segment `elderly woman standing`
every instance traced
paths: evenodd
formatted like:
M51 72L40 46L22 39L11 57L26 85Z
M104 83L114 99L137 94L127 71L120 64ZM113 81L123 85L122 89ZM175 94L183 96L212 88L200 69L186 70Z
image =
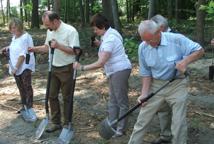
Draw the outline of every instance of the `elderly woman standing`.
M84 71L88 70L92 70L104 67L105 72L108 78L109 88L109 94L110 98L108 104L108 114L109 112L108 119L110 123L127 112L129 106L128 97L128 79L130 75L131 71L131 64L125 52L123 44L123 39L117 30L111 28L108 21L105 17L100 14L95 14L92 18L91 23L92 29L93 27L94 32L97 36L101 36L101 41L96 40L94 41L95 45L99 45L98 59L96 62L86 65L77 64L73 67ZM127 122L127 118L119 122L115 128L117 132L113 137L121 136L124 134Z
M12 34L13 35L12 40L9 46L4 48L5 51L9 51L9 73L13 75L20 93L22 104L26 106L26 110L24 107L20 111L24 119L24 120L32 122L36 121L37 118L35 113L32 107L33 107L33 91L31 81L31 72L35 70L35 58L33 53L28 53L28 47L32 47L33 46L33 42L32 38L28 33L23 30L23 24L21 20L17 18L12 18L9 24L9 29Z

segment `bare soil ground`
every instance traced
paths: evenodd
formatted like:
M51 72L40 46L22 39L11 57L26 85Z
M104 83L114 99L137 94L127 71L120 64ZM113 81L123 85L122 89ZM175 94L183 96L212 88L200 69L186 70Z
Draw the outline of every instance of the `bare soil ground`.
M42 119L45 117L44 102L47 78L48 64L47 66L45 55L37 55L37 64L36 71L33 75L34 101L34 108L39 119L34 123L26 123L16 111L21 107L19 93L14 80L12 76L5 75L5 67L3 70L4 77L0 79L0 144L54 144L61 131L58 131L50 134L44 133L40 140L35 140L34 137L35 132ZM74 138L71 142L71 144L127 144L139 111L139 109L133 112L130 116L128 129L126 135L116 139L105 140L100 137L98 133L99 124L107 115L106 108L107 110L108 93L107 80L102 70L94 70L96 71L78 72L77 82L76 84L74 102L74 108L73 121L75 132ZM211 59L201 59L195 63L191 64L190 68L192 71L190 78L190 82L188 87L190 96L188 102L188 144L214 144L214 81L208 80L208 68L211 64ZM136 105L136 99L140 92L140 78L138 75L138 67L137 63L133 63L133 67L132 74L129 81L130 89L129 91L130 107ZM157 118L155 117L149 128L145 138L145 144L149 144L154 138L158 137L159 131L159 124ZM88 63L95 60L96 52L87 50L87 44L83 44L83 48L85 48L84 58L80 59L84 63ZM44 39L44 32L35 34L33 38L40 39ZM81 33L80 38L83 43L88 43L88 39L85 38L85 33ZM8 43L4 37L0 37L1 47ZM1 59L1 69L4 65L4 63Z

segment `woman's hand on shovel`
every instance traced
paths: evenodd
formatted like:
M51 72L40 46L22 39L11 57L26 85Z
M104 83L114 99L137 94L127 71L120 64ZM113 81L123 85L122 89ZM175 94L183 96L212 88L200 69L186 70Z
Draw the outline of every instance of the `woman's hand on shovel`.
M143 95L141 95L137 98L137 102L142 104L141 105L143 108L147 103L148 102L144 102L142 103L143 102L141 100L145 99L147 97Z

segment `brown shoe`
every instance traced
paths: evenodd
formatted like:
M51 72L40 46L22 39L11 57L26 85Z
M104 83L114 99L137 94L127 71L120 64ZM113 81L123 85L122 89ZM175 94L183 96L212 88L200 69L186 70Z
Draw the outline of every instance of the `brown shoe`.
M157 139L151 142L151 144L168 144L172 141L164 139L160 138Z
M49 124L46 130L47 133L49 133L62 129L61 125L57 124Z

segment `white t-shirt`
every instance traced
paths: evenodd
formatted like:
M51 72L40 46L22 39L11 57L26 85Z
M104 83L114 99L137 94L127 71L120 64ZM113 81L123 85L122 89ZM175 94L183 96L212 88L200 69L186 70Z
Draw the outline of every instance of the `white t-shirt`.
M108 60L105 64L104 67L106 75L109 76L114 73L120 71L127 69L131 69L131 65L130 60L129 61L127 54L126 56L125 50L123 44L123 39L121 35L114 29L110 27L105 33L101 39L102 39L101 46L100 44L99 52L105 51L106 52L110 52L111 54L110 58Z
M16 39L14 35L12 38L12 42L10 43L9 50L10 61L9 64L9 72L11 75L11 66L13 69L16 65L19 57L22 56L26 57L27 52L28 54L28 49L29 47L33 47L33 41L31 35L29 35L26 31L24 34L17 38ZM24 61L18 69L16 73L16 75L20 75L26 69L30 69L31 71L35 71L35 60L34 53L32 52L30 52L30 59L29 64L26 64L26 58Z

